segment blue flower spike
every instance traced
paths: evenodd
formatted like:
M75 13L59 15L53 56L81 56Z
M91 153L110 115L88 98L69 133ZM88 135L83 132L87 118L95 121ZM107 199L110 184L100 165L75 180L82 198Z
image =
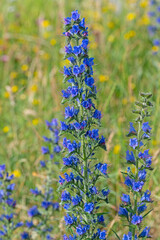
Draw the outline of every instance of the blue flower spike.
M7 172L5 163L4 165L3 163L1 166L0 164L0 239L7 240L11 240L14 233L15 236L17 234L16 229L21 227L24 224L22 222L18 221L18 217L15 210L16 208L16 200L14 200L12 196L15 190L15 183L13 183L14 179L14 175L12 173L11 175Z
M103 200L106 205L108 201L109 190L105 185L104 189L99 190L97 186L97 181L101 178L108 178L107 169L108 167L106 163L97 162L98 160L95 155L97 149L101 148L106 150L105 142L105 138L99 134L99 127L102 116L101 112L95 108L95 100L97 96L97 92L93 75L93 71L94 59L89 57L88 52L89 45L88 34L88 29L85 25L85 19L80 19L80 15L77 10L72 12L70 17L64 19L64 25L65 32L63 33L66 37L65 58L71 62L69 67L64 66L64 82L67 88L61 92L63 97L62 103L69 104L65 108L65 121L61 121L61 133L66 135L63 140L63 151L66 155L63 159L62 173L59 177L60 189L62 190L61 203L66 212L64 220L70 236L64 235L63 240L78 239L106 239L107 235L105 229L103 229L105 218L100 212L99 205ZM72 140L68 139L70 135Z
M61 148L59 144L59 130L58 123L57 119L52 119L52 122L46 121L46 125L50 133L50 137L43 136L44 144L46 145L41 148L42 153L46 159L48 156L47 160L40 160L40 169L44 171L46 176L43 182L42 189L35 187L34 189L30 189L34 202L38 204L32 206L28 211L29 221L25 222L26 227L25 231L21 235L21 239L33 239L34 235L43 239L54 239L53 232L53 227L55 223L53 220L53 216L58 209L59 211L59 203L54 200L53 180L55 177L54 169L55 165L59 164L59 161Z
M126 155L126 159L128 164L132 164L133 168L129 167L127 173L125 172L125 184L127 188L127 193L123 194L121 198L122 202L119 209L119 215L125 219L128 222L129 230L128 234L124 234L122 239L124 240L141 239L139 238L146 239L151 237L149 233L150 229L149 227L144 227L144 219L152 209L149 205L152 201L150 195L151 197L151 193L149 190L145 190L145 183L147 179L148 173L151 169L152 158L149 153L149 150L144 149L147 145L151 137L151 128L146 120L150 115L152 104L150 101L152 94L150 93L140 93L141 101L137 101L135 104L137 108L132 112L138 116L134 124L130 122L130 128L128 136L136 135L136 137L130 138L129 143L130 148L131 146L131 151L127 150Z

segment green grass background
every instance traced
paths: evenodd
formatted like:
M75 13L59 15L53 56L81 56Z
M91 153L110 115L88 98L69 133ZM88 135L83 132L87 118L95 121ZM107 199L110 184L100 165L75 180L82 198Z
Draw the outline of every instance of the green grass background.
M125 136L128 130L128 124L134 117L131 112L134 102L139 96L140 91L152 92L154 106L151 120L152 132L153 137L150 146L153 157L153 164L154 170L150 174L147 184L152 191L154 210L146 220L146 224L151 226L153 239L160 239L159 228L160 221L159 214L160 206L159 202L160 196L160 177L159 173L160 169L159 157L160 151L160 129L159 125L160 113L160 70L159 55L152 55L152 42L148 34L147 27L149 23L147 17L148 6L146 1L120 1L116 0L114 5L108 0L70 0L23 0L1 0L0 21L0 126L0 163L6 163L10 172L16 170L20 171L21 176L16 178L17 187L16 196L19 204L18 209L23 213L21 217L25 219L27 205L31 203L29 188L41 184L43 173L39 174L39 161L43 158L40 150L43 143L42 135L48 134L44 121L57 117L62 121L63 117L64 106L60 104L62 98L61 95L64 63L63 56L65 39L62 35L63 29L63 16L69 16L71 11L78 9L86 21L89 28L90 42L90 56L95 58L94 75L98 91L97 107L103 112L102 126L101 130L108 140L108 153L99 152L101 160L109 164L109 182L111 191L108 220L112 222L106 227L111 238L116 239L110 231L111 227L121 236L123 227L119 227L122 223L117 216L117 212L120 201L120 195L123 190L121 169L125 169L125 152L128 146L128 140ZM56 223L55 234L59 233L58 225L62 234L65 230L62 222L63 214L55 216L59 219ZM127 17L129 13L135 14L135 19L128 21ZM126 35L131 31L135 33L133 37L126 39ZM55 168L55 178L59 178L58 168ZM7 62L2 62L2 56L7 56ZM58 199L58 194L55 190L55 198ZM61 239L59 234L56 239Z

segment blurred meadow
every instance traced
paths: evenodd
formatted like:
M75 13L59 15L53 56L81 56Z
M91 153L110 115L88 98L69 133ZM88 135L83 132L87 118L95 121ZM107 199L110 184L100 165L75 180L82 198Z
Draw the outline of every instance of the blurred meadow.
M159 225L160 199L160 129L159 125L160 113L160 69L159 54L153 54L154 49L147 28L151 21L147 14L149 6L148 0L66 0L20 0L1 0L0 21L0 119L0 165L5 162L10 172L14 173L16 177L17 190L15 194L18 196L18 210L24 212L21 217L24 221L27 207L30 203L29 189L41 183L44 174L39 174L39 162L42 158L41 149L43 142L42 136L48 134L45 124L45 120L50 120L55 117L63 120L64 107L61 103L61 91L63 87L63 68L68 62L63 60L65 40L63 36L63 18L70 15L71 11L77 9L85 19L89 29L90 41L90 57L95 57L94 75L98 91L98 105L103 114L101 131L106 136L108 152L99 152L101 160L109 164L109 182L111 190L110 201L108 205L108 219L112 220L106 228L111 240L115 238L111 231L112 227L121 237L120 220L117 214L120 199L120 195L123 190L121 170L125 168L125 152L127 148L128 141L126 137L129 122L133 117L131 110L135 101L139 96L140 91L152 92L154 105L151 125L153 137L150 146L153 157L153 170L150 174L148 185L152 192L154 209L147 218L148 223L151 227L151 234L155 240L160 239ZM65 230L63 223L63 212L57 214L55 228L56 239L60 239ZM58 166L55 166L55 179L58 179ZM58 199L58 194L55 189L55 199Z

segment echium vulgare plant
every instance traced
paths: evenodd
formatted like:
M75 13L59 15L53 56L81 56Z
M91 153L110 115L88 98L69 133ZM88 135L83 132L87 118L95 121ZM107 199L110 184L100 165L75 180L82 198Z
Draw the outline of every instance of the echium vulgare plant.
M107 178L107 164L99 162L94 154L99 147L106 150L104 137L99 135L99 129L101 117L101 112L95 108L94 100L95 102L97 92L93 76L93 58L89 58L88 53L88 46L89 42L88 37L88 32L85 26L85 19L81 19L77 10L72 12L71 17L64 18L65 30L64 34L67 39L67 44L65 48L65 59L70 60L70 67L64 67L64 82L66 85L66 89L62 90L63 98L62 103L67 103L68 105L65 109L65 121L61 122L61 134L65 134L66 136L63 140L63 150L66 154L62 161L64 165L62 169L63 174L59 177L60 189L62 189L61 202L62 205L66 211L66 214L64 218L66 226L70 233L68 237L65 235L63 236L64 240L81 239L106 239L106 230L103 229L105 218L99 209L102 202L108 202L109 189L107 187L98 191L97 182L101 177ZM71 136L71 140L67 138Z
M16 229L22 226L24 224L23 223L18 221L18 215L17 215L15 210L16 206L16 200L14 200L12 196L15 188L15 183L13 183L14 175L12 174L10 175L6 170L6 166L7 165L3 164L1 165L0 166L0 240L9 240L14 239L17 235Z
M45 240L44 239L50 240L53 239L53 227L55 224L55 219L54 214L56 210L59 210L59 203L54 201L54 189L56 188L55 183L54 172L55 168L55 164L58 163L59 155L61 148L59 144L59 131L57 119L54 119L50 122L46 121L47 128L49 129L51 137L44 136L43 138L47 145L42 147L42 152L46 157L48 154L48 159L40 161L40 167L45 173L45 179L43 183L42 189L35 188L30 190L33 195L33 201L37 204L33 206L28 210L28 215L31 219L25 223L29 231L24 231L21 235L21 239L36 239L32 236L38 235L39 239Z
M131 121L130 124L130 130L127 136L131 137L129 141L129 145L131 149L126 151L126 159L127 163L131 165L124 174L125 176L125 180L124 184L126 185L128 189L126 193L122 195L121 200L122 202L119 209L119 215L123 217L127 220L129 228L129 233L123 235L123 240L141 239L145 239L150 238L150 227L146 226L144 229L143 219L153 210L147 205L152 202L151 197L151 193L147 188L146 190L145 184L148 178L148 174L151 169L152 158L149 153L149 149L146 149L148 142L151 138L151 128L148 121L145 119L151 116L151 107L153 106L150 100L152 94L148 93L140 93L141 99L142 100L135 102L136 108L133 113L138 115L134 125Z
M156 0L150 0L150 2L148 14L150 18L150 25L148 26L148 30L152 40L153 44L153 45L152 49L154 54L157 54L159 50L160 44L160 37L159 33L160 29L160 2Z

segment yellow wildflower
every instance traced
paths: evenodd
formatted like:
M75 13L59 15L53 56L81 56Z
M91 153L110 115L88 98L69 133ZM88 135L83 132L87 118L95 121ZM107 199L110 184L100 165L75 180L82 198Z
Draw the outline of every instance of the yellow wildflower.
M21 176L21 172L17 169L13 171L12 173L16 178L17 176L17 178Z
M44 32L43 35L44 38L47 39L50 37L50 33L48 32Z
M33 125L38 125L39 121L39 119L35 118L37 119L33 119L32 122Z
M99 80L100 82L104 82L109 80L109 76L104 75L100 75L99 78Z
M41 24L43 26L41 27L47 28L50 24L48 20L43 20Z
M15 85L11 87L12 92L15 93L18 91L18 86Z
M158 144L156 140L152 140L152 144L155 146Z
M18 73L16 72L11 72L10 74L10 78L13 79L15 79L17 77Z
M57 41L53 38L53 39L50 40L50 43L53 47L55 45Z
M33 92L37 92L38 88L37 85L32 85L31 88L32 93Z
M135 166L131 166L131 170L134 175L136 171L136 167Z
M129 102L128 101L127 98L123 98L122 100L122 104L125 105Z
M108 40L109 42L113 42L115 38L113 35L109 35Z
M106 13L108 10L108 6L104 6L106 7L102 7L102 13Z
M8 126L5 126L3 129L4 134L5 133L8 133L10 129Z
M131 21L135 19L136 15L135 13L128 13L127 18L126 16L127 20L127 21Z
M108 22L107 26L109 27L107 28L113 29L115 25L113 21L109 21L111 22Z
M134 89L135 89L136 86L135 83L131 83L131 88Z
M5 99L6 98L9 98L10 96L10 94L7 90L4 94Z
M140 5L140 7L145 8L148 6L148 0L141 0Z
M44 60L48 60L50 57L48 53L44 53L42 56L42 57Z
M40 102L41 101L37 99L33 99L32 104L34 105L38 105Z
M131 30L125 34L124 37L127 41L128 40L136 35L136 32L133 30Z
M22 71L27 71L28 69L28 65L25 64L21 66Z
M134 96L131 96L130 98L130 102L132 102L132 103L136 101L134 100L136 100Z
M153 52L156 53L158 52L159 48L158 46L153 46L152 49Z
M115 154L119 154L120 150L121 150L121 146L118 144L114 146L113 153Z
M150 20L148 16L146 15L145 15L140 19L139 24L142 25L149 25L150 24Z

